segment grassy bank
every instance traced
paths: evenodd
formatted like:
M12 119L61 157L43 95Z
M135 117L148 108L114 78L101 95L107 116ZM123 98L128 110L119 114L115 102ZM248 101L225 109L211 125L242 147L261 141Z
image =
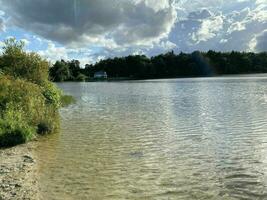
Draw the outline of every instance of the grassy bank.
M53 83L49 81L49 63L44 59L35 53L28 53L24 51L24 44L13 39L6 41L1 55L0 56L0 147L8 147L27 142L28 141L34 138L39 134L46 134L54 132L59 128L59 117L58 110L62 105L62 100L64 100L64 105L73 102L69 100L67 101L64 99L71 99L71 97L64 97L62 93Z

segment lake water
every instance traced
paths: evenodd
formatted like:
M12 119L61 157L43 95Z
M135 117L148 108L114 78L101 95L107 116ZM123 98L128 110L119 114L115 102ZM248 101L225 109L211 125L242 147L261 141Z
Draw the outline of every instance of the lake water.
M62 128L61 133L49 136L38 142L39 171L40 186L42 199L74 200L81 199L103 200L110 199L162 199L187 200L212 199L216 200L225 199L267 199L267 77L233 77L157 80L120 82L64 83L59 85L65 92L74 96L77 100L76 104L61 110L62 122Z

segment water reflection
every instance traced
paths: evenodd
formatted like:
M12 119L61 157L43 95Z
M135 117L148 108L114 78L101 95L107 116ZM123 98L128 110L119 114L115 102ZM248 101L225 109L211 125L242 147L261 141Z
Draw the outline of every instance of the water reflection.
M266 111L267 105L265 95L267 91L266 79L262 77L255 78L247 77L238 78L234 77L226 78L166 80L154 81L138 81L114 83L65 83L60 85L65 91L75 96L78 100L77 104L61 111L62 119L62 130L61 134L50 136L39 143L40 173L40 183L43 199L267 199L267 192L267 134Z

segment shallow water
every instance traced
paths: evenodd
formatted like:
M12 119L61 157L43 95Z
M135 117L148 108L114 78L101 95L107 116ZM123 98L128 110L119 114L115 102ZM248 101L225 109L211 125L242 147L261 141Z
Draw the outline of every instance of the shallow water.
M118 82L74 83L64 83L59 85L64 91L76 97L77 104L61 110L62 122L62 133L49 136L38 143L39 171L40 186L42 199L91 199L95 200L116 199L216 199L267 199L267 77L236 77L162 80Z

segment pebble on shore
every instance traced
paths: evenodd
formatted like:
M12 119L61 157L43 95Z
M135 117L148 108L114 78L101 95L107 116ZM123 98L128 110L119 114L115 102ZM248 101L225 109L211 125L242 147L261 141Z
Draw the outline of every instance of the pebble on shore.
M0 200L34 200L38 199L38 186L36 178L37 169L36 164L36 160L33 153L34 147L34 143L30 143L7 149L0 149Z

